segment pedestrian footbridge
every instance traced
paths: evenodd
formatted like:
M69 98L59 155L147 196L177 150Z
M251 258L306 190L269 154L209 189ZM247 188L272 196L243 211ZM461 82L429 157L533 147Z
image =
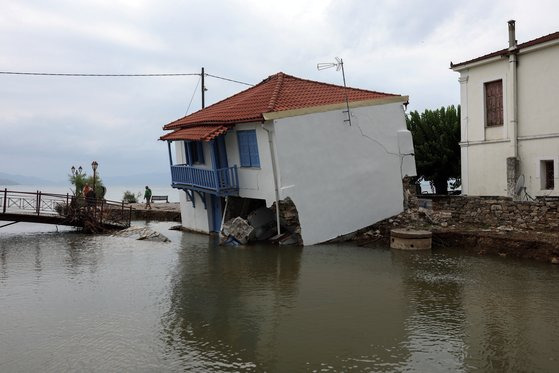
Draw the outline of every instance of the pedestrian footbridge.
M19 222L24 222L73 226L83 228L94 232L106 229L122 229L130 226L132 208L121 202L92 198L88 199L68 194L62 194L48 193L40 191L32 192L17 191L5 189L0 191L0 228Z

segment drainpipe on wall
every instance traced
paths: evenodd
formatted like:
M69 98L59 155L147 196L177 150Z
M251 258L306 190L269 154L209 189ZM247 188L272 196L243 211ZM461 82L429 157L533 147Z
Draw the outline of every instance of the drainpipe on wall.
M273 132L266 128L262 122L261 127L267 132L268 136L269 146L272 163L272 167L274 182L275 193L276 209L277 232L277 236L281 235L280 224L280 209L279 202L280 198L279 193L279 182L277 178L277 167L276 162L275 149L273 140L272 133Z
M518 175L519 168L518 147L518 86L517 77L518 49L515 34L515 20L510 20L508 23L509 45L508 52L509 61L510 97L509 101L510 105L510 109L508 113L510 117L509 124L510 122L509 128L511 132L510 136L512 143L512 156L507 159L507 195L514 197L515 195L515 186Z

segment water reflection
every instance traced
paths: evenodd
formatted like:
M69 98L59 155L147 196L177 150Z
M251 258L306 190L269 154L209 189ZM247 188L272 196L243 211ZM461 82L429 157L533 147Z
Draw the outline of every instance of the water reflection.
M200 237L194 243L191 237L185 236L172 280L171 307L164 320L167 343L170 347L179 351L190 368L198 368L222 370L252 370L261 357L257 356L261 346L274 342L268 339L275 335L281 314L292 307L296 295L302 248L282 248L267 246L253 246L246 248L226 248L217 246L214 240ZM193 348L199 353L196 359L192 359ZM265 360L276 358L268 355Z
M90 273L95 273L97 270L99 262L102 258L102 248L97 244L98 238L94 236L90 236L78 234L69 234L64 237L65 241L63 246L65 249L65 255L64 259L65 267L69 275L74 277L80 274L83 270L88 269Z
M403 291L408 302L407 306L410 313L405 321L407 337L401 346L409 350L409 356L402 365L422 371L465 371L464 359L465 345L464 339L466 320L464 307L463 290L464 286L463 267L459 257L448 256L444 258L435 255L430 251L412 251L392 250L391 255L393 265L401 272L403 283Z
M471 365L479 369L499 371L556 371L559 364L557 357L559 353L559 314L557 306L550 299L558 299L559 293L556 287L546 285L559 280L559 270L546 264L487 257L483 266L470 266L470 275L474 282L466 289L464 302L468 320L467 337L466 342L469 346L468 355Z

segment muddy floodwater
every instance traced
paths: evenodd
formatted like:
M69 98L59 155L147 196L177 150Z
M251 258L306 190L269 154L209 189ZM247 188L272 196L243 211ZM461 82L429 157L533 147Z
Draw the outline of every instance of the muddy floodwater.
M559 372L559 266L497 257L479 257L451 249L428 252L401 252L384 247L364 248L353 245L323 245L301 248L279 248L265 245L236 248L219 247L207 236L166 230L173 223L154 223L149 225L170 237L170 243L140 241L106 235L87 235L50 227L19 224L0 229L0 372L54 372L77 371L112 372L136 371L145 372L187 371L206 372L319 372L362 371L385 372L511 372Z

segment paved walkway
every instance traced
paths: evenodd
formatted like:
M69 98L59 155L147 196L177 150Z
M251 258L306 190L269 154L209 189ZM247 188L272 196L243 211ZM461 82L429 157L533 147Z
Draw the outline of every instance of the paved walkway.
M180 212L180 203L178 202L173 202L169 203L163 202L159 202L155 203L151 203L152 210L155 211L163 211L176 212ZM132 206L133 209L138 210L145 210L146 208L146 204L144 203L134 203L130 204L125 204L125 206Z

